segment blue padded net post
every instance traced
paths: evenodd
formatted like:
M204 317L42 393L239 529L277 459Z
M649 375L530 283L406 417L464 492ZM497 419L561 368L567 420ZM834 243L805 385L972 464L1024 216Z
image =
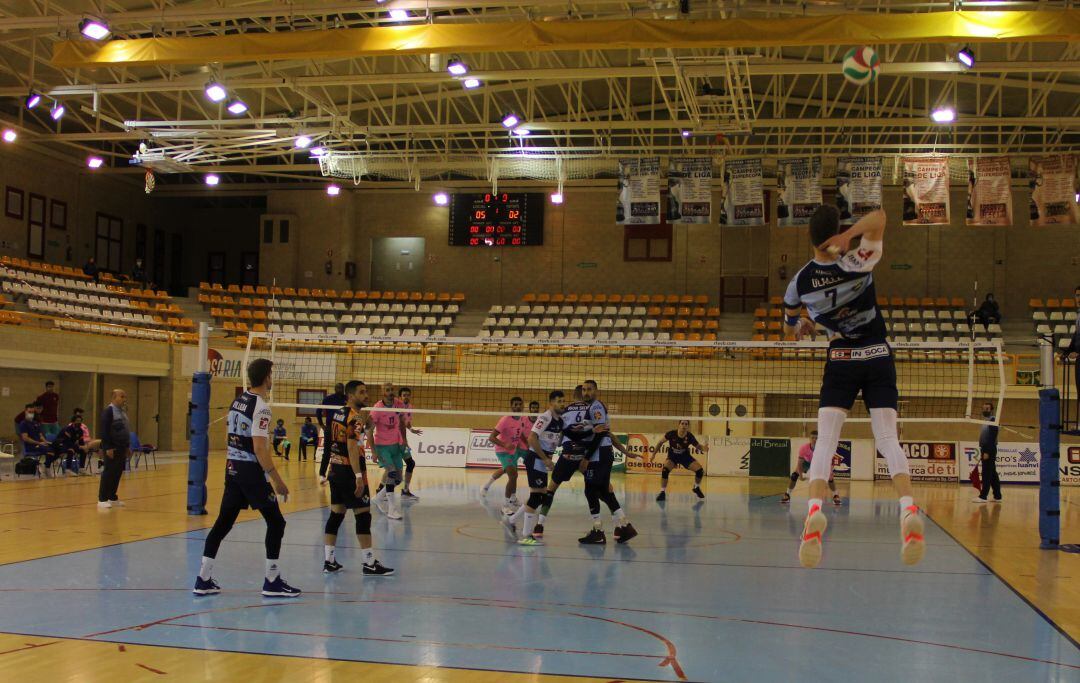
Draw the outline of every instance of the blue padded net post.
M197 372L193 375L191 406L189 422L189 435L190 441L187 508L189 515L207 515L206 507L207 493L206 483L208 472L208 437L210 390L211 373L205 372Z
M1061 422L1059 389L1053 388L1044 388L1039 391L1040 451L1039 528L1041 540L1040 547L1044 549L1058 549L1060 536L1060 438Z

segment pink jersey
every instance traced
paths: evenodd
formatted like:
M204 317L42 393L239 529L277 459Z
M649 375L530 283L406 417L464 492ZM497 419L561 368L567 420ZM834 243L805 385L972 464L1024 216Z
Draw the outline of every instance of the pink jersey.
M374 445L390 445L402 443L402 437L400 429L402 414L397 412L383 411L373 411L370 415L375 426L374 435ZM404 406L402 402L395 399L392 407ZM380 408L386 406L381 400L372 407Z
M813 453L813 449L809 442L800 447L799 453L799 457L803 460L810 462L812 461Z
M509 445L509 448L495 447L497 453L512 455L518 448L526 448L523 442L524 436L531 427L528 418L524 416L508 416L501 417L495 428L499 439L503 443Z

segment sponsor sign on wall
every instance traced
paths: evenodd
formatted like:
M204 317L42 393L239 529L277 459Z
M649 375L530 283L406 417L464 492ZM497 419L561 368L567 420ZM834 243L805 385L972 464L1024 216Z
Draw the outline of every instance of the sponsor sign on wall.
M710 438L710 447L706 469L707 474L711 476L735 476L748 477L750 466L750 437L715 436Z
M950 220L949 174L948 159L944 157L903 158L903 210L902 217L904 225L948 225Z
M1062 485L1080 485L1080 446L1069 446L1062 449L1061 455L1062 461L1060 464L1060 481Z
M623 443L631 453L641 455L641 459L633 458L625 459L625 470L630 473L661 473L670 446L667 441L663 440L663 434L657 433L630 433L625 436ZM693 451L694 457L704 464L705 457ZM676 468L675 473L689 473L689 471L682 468Z
M474 429L470 431L465 463L469 467L501 467L496 455L494 445L490 443L488 438L492 430L482 430Z
M333 367L334 359L332 354L285 352L276 352L273 357L274 364L273 373L276 381L303 379L302 369L307 368L309 374L321 374L322 368ZM244 384L244 350L234 349L219 349L210 347L207 351L208 361L208 368L213 380L222 379ZM182 351L181 368L185 376L191 375L198 371L198 346L185 346ZM296 397L280 399L285 402L294 402Z
M425 467L465 467L469 441L471 434L470 430L457 428L424 428L421 435L408 434L408 438L414 458L418 466Z
M956 454L956 444L949 442L926 442L903 441L899 442L907 457L912 481L927 481L954 482L958 481L958 470ZM887 462L880 452L876 452L874 479L890 479L889 471Z
M996 462L997 472L1002 483L1039 483L1040 448L1038 443L998 443ZM961 457L959 476L961 482L970 482L970 475L972 468L980 464L981 460L978 442L961 442L959 445Z

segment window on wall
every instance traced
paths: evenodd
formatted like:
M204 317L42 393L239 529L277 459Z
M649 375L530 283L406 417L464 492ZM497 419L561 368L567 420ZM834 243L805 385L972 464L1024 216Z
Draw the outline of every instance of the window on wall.
M672 261L672 226L667 224L657 225L630 225L624 226L624 261Z
M262 224L262 242L268 244L273 242L274 230L274 219L263 219Z
M279 219L278 223L279 225L279 242L283 244L288 243L289 239L290 220L286 219Z
M96 218L96 229L95 260L100 269L115 272L121 272L122 265L123 219L98 212Z

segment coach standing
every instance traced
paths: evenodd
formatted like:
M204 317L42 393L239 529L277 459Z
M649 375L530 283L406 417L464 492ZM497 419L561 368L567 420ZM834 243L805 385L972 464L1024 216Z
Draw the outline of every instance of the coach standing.
M110 403L104 408L99 424L100 447L104 457L104 467L99 485L99 510L122 505L117 496L118 487L127 459L127 454L130 444L130 423L126 411L127 399L126 392L120 389L114 389Z
M41 410L39 414L41 425L45 434L51 438L55 437L59 433L60 429L58 422L60 399L60 395L54 390L55 384L50 380L45 383L45 391L36 399L35 403L41 405Z
M982 418L992 423L983 425L980 433L979 442L979 448L982 467L981 473L982 483L980 494L971 501L975 503L986 503L988 495L992 488L995 502L1000 502L1002 498L999 477L996 468L996 457L999 427L994 423L993 405L989 402L984 402L982 406Z

